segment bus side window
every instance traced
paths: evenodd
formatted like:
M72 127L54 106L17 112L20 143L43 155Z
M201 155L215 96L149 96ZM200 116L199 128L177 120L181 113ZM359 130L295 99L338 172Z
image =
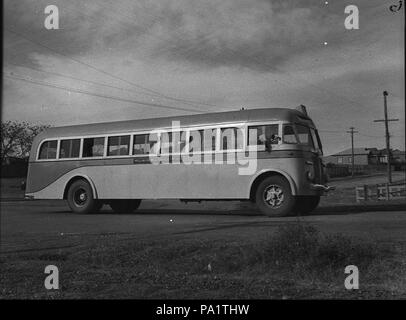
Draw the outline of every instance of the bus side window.
M294 144L298 143L297 142L296 136L294 131L293 126L289 125L284 125L283 130L283 139L284 143Z
M108 156L119 155L128 155L129 153L130 135L125 135L127 136L112 136L108 138L108 147L107 154Z
M204 149L203 141L204 135L204 130L192 130L190 131L189 142L189 150L187 150L191 153L199 153L203 151Z
M221 140L220 150L239 150L243 149L243 129L236 127L231 127L227 128L221 128Z
M85 138L83 142L83 151L82 156L85 157L96 157L103 156L104 154L104 143L105 139L104 137L101 137L97 138Z
M60 150L59 157L60 159L67 158L77 158L79 157L80 147L80 139L70 139L68 140L61 140L60 145Z
M264 146L260 149L265 149L266 142L269 142L271 144L278 144L280 139L278 136L279 125L275 124L270 125L248 126L249 135L248 140L248 145L251 146Z
M185 131L174 131L172 134L173 142L172 140L173 153L183 153L185 152L184 149L186 145L186 138L187 132Z
M168 154L172 153L172 132L162 132L161 135L160 139L161 141L161 148L160 153L163 154Z
M216 143L217 129L205 129L203 130L199 130L200 133L202 131L202 151L215 151L216 149Z
M42 142L44 143L41 146L39 154L39 159L56 159L57 149L57 140L53 140L51 141Z
M157 134L141 134L137 135L134 135L133 150L133 155L141 155L150 154L152 149L158 141L158 139Z

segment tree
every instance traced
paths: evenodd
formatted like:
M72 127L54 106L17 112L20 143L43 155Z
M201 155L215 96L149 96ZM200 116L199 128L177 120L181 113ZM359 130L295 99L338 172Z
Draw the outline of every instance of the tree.
M12 156L16 157L23 158L27 157L31 148L34 137L44 130L50 127L49 125L35 125L24 122L9 121L1 123L1 130L0 134L1 138L1 164L8 158Z

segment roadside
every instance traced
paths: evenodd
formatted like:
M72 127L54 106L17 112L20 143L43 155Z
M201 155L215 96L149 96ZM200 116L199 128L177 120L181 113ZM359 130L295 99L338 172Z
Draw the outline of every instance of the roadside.
M389 207L395 204L404 203L406 199L392 201L372 201L366 204L356 202L355 187L365 185L363 184L370 185L382 184L387 182L387 176L384 174L378 173L374 175L350 177L344 178L337 178L329 180L329 184L336 186L336 190L332 191L326 196L321 198L320 207L330 207L335 205L350 206L356 206L361 208L370 205L376 207ZM394 182L405 182L405 172L398 171L393 173L392 177Z
M268 231L250 228L251 238L230 238L223 228L209 232L216 237L200 234L179 234L169 237L149 239L135 239L129 235L114 234L110 235L102 234L79 241L80 237L74 237L76 244L47 250L1 254L2 265L0 298L74 299L85 298L193 299L356 299L406 299L406 243L397 241L381 242L330 232L321 232L315 225L303 222L291 221L268 227ZM60 276L60 290L44 290L44 267L51 264L58 267ZM357 265L360 273L360 290L345 290L344 280L347 276L344 272L346 265ZM233 230L236 236L242 230L238 228Z

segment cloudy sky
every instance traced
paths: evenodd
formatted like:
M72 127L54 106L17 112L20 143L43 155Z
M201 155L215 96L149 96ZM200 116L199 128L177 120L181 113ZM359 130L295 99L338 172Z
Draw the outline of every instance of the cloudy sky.
M355 147L384 147L384 125L372 122L383 117L383 90L389 91L388 103L390 117L402 120L390 124L393 147L404 149L404 21L403 11L394 13L389 10L389 5L398 4L397 0L332 0L326 1L310 0L51 0L6 0L4 4L4 21L3 120L17 120L56 125L62 125L164 116L263 107L294 107L304 103L320 131L326 155L351 147L348 127L353 126L360 132L355 137ZM45 7L50 4L57 5L60 17L59 30L48 30L44 27ZM360 30L345 30L345 6L358 5L360 16Z

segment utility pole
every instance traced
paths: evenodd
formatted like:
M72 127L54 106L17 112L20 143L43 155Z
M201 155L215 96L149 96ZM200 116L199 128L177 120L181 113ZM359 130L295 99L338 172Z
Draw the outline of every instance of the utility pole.
M391 158L390 143L389 126L388 122L393 121L399 121L399 119L388 119L387 102L388 91L384 91L383 93L384 99L384 119L378 120L374 120L374 122L384 122L385 124L385 129L386 145L387 161L387 165L388 183L392 183L391 164Z
M354 131L355 128L354 127L350 127L350 131L348 131L346 132L351 134L351 150L352 156L351 161L352 165L351 176L353 179L354 175L354 133L358 133L358 131Z

